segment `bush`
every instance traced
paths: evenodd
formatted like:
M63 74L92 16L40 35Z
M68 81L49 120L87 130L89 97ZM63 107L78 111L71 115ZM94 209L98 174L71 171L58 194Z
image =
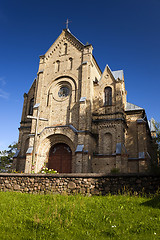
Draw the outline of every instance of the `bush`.
M46 174L58 174L58 172L56 170L52 169L48 169L47 167L43 166L40 171L39 173Z
M111 173L116 174L116 173L120 173L120 169L118 168L113 168L112 170L111 168Z

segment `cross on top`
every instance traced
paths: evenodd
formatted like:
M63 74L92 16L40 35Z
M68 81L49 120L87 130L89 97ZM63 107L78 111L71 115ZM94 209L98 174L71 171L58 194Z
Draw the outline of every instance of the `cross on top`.
M71 21L70 22L68 18L67 17L66 24L66 29L68 29L68 25Z

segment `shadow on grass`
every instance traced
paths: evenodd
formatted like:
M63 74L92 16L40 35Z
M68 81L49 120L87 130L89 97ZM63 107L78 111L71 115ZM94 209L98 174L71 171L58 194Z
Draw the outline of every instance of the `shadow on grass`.
M149 200L141 204L141 205L150 207L160 209L160 195L158 195Z
M52 225L46 222L44 224L43 221L38 219L30 220L26 220L26 224L25 229L27 230L23 232L31 233L29 235L35 236L37 237L32 239L58 239L59 233L59 229L54 224L51 226ZM31 238L26 238L29 239Z

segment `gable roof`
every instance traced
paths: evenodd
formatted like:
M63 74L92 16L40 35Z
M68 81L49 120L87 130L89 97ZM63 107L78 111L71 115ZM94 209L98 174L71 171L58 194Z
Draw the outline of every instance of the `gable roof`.
M124 76L123 71L124 70L119 70L115 71L112 71L112 73L115 79L116 79L120 78L118 79L123 80L123 74Z
M40 58L43 57L41 58L48 57L46 58L51 57L49 56L53 54L53 49L57 48L55 47L60 45L59 44L58 41L62 41L61 40L64 36L66 39L67 40L73 44L77 49L81 50L86 46L81 42L71 33L69 29L63 29L61 33L58 37L46 52L45 54L40 56Z
M100 82L103 77L104 77L106 73L109 73L114 80L114 77L110 68L108 64L105 66L105 68L101 75L99 82Z
M150 121L149 119L148 122L149 128L151 132L155 132L156 131L154 123L155 123L154 117L153 119L152 117Z
M105 73L105 71L107 71L111 74L112 78L114 78L116 80L121 79L119 80L123 80L124 75L123 70L112 71L108 64L107 64L102 74L101 79L102 77Z
M128 102L126 102L126 105L125 110L128 111L142 110L144 110L144 109L138 106Z
M63 30L66 34L66 35L70 36L76 40L83 48L85 45L72 34L69 29L63 29Z

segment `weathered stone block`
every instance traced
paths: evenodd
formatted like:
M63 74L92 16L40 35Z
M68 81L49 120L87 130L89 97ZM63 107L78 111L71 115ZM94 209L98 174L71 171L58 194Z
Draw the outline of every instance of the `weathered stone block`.
M75 189L76 188L76 184L75 183L70 181L68 184L68 188L71 189Z
M13 188L15 191L19 191L20 189L20 185L14 185Z
M96 188L92 188L90 192L91 192L92 195L100 195L100 190Z

